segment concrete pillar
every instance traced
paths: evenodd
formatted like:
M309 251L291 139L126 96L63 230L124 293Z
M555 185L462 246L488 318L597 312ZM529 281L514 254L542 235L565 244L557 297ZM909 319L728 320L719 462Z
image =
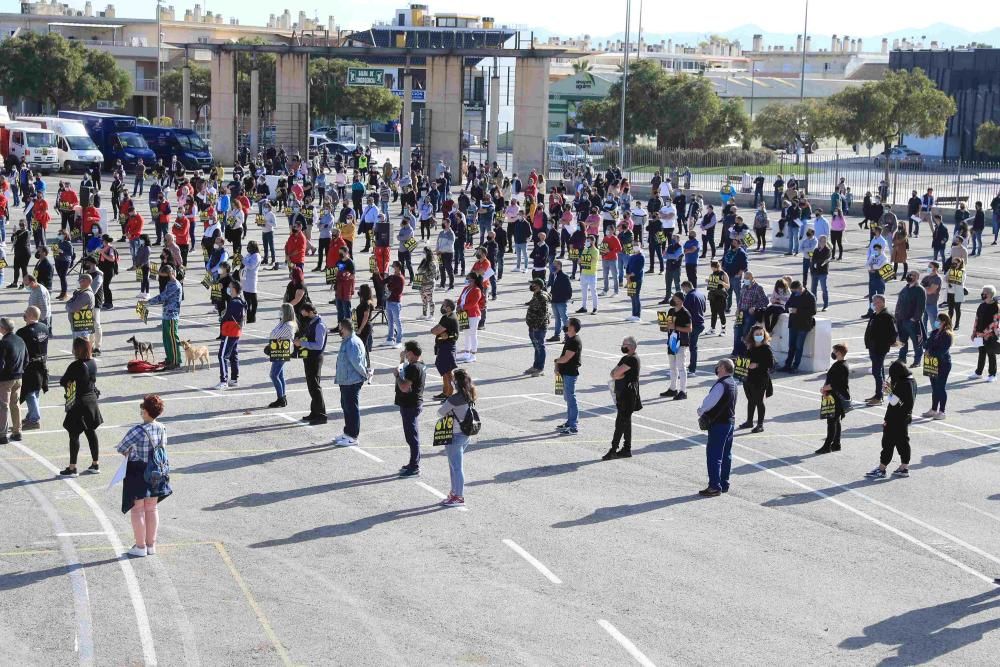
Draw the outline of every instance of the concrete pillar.
M260 96L259 69L255 66L251 71L250 80L250 99L249 114L250 118L249 137L249 147L251 155L251 160L255 158L260 146Z
M515 94L513 160L513 171L519 174L524 182L528 173L533 169L540 170L546 169L547 131L549 108L549 78L550 62L548 58L520 58L516 60L515 73Z
M214 158L224 165L230 165L234 163L236 151L236 99L235 76L235 58L233 53L220 52L214 55L211 66L211 78L210 131Z
M276 54L276 105L275 110L276 132L276 141L279 146L284 145L286 151L290 156L297 152L305 159L308 153L309 105L308 54Z
M443 160L451 172L454 183L460 183L462 121L463 113L463 62L461 57L451 56L429 57L426 68L427 84L425 95L425 107L429 115L429 128L425 130L428 141L426 154L428 158L427 171L431 174L436 174L438 161Z
M180 125L184 128L190 128L191 114L190 115L191 103L190 79L191 71L190 66L186 65L182 68L182 97L180 105Z
M497 158L499 143L499 118L500 96L500 80L498 70L494 67L490 82L490 114L488 124L488 144L487 155L488 167L492 168L492 164Z
M402 80L403 101L400 122L400 152L399 165L401 174L409 172L409 166L411 162L412 134L413 117L412 108L412 72L407 68L401 70Z

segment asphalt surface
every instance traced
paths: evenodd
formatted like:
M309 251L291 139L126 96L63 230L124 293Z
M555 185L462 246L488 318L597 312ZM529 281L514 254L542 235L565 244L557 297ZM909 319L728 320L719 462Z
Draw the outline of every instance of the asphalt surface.
M602 299L599 315L583 315L584 362L578 392L583 413L579 436L558 436L565 404L553 391L551 371L536 379L520 374L532 358L524 321L525 277L508 269L471 371L480 388L484 429L466 454L466 512L438 507L449 486L447 460L429 444L434 411L429 403L421 420L424 455L421 478L401 480L394 475L408 455L391 387L396 351L377 348L375 384L363 387L361 447L332 448L342 423L332 372L336 343L331 341L325 391L331 423L316 428L301 425L309 404L300 366L289 365L289 407L279 412L264 408L274 397L261 347L277 315L284 272L262 271L260 320L243 335L240 388L217 393L216 321L205 290L189 279L180 335L211 347L211 370L128 376L129 335L152 341L162 359L156 308L144 327L132 311L137 286L125 272L115 281L117 309L103 316L105 339L100 365L102 474L69 481L54 478L68 460L59 388L44 396L42 429L0 448L0 658L5 664L368 665L510 664L597 665L821 664L826 665L996 664L1000 643L1000 498L1000 406L996 386L964 379L976 359L967 338L975 304L968 302L954 357L947 421L914 420L912 477L868 482L862 475L878 463L881 410L857 409L845 419L843 452L814 457L826 429L818 418L820 374L777 375L763 434L736 437L731 493L709 500L695 494L705 486L704 435L697 430L695 410L711 384L711 364L731 348L731 339L702 337L700 366L685 403L661 400L669 358L653 312L664 291L658 276L646 277L643 324L626 323L627 297ZM128 518L120 513L120 487L105 489L119 460L112 447L138 419L137 402L150 391L165 397L174 495L162 503L158 555L129 561L120 554L133 543ZM634 418L634 458L602 463L615 423L606 384L623 335L639 339L645 409ZM848 343L852 358L864 359L862 245L868 237L854 226L830 278L834 340ZM751 268L768 288L780 274L799 275L801 261L770 253L751 258ZM59 303L49 371L58 379L69 360L68 323ZM430 347L429 323L419 321L419 298L408 290L403 302L405 332ZM970 294L998 278L996 247L971 265ZM19 316L27 299L23 292L1 289L2 313ZM850 382L855 399L871 395L872 380L863 374ZM929 239L913 241L914 267L929 258ZM916 414L929 409L929 384L920 376ZM316 302L325 292L321 273L308 274ZM429 395L438 391L439 379L429 372ZM560 349L549 344L548 366Z

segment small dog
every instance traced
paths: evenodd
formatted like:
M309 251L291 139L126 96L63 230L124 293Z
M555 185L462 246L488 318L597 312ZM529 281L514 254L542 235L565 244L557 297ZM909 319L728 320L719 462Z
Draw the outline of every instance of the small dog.
M133 336L125 342L132 343L134 350L134 359L142 359L148 361L155 361L155 355L152 342L147 342L139 341ZM147 354L149 355L150 359L146 358Z
M185 355L187 371L194 372L196 362L198 362L199 366L203 363L205 367L210 368L210 362L209 351L206 346L193 346L189 340L187 340L180 343Z

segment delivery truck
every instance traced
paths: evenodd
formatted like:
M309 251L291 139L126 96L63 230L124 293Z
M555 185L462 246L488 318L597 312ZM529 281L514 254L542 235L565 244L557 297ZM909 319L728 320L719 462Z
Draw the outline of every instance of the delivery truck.
M103 155L89 135L83 123L79 121L55 117L37 116L21 116L18 120L22 122L35 124L42 128L54 132L56 136L58 161L60 168L67 173L75 171L85 171L97 166L99 169L103 161Z
M170 166L173 155L177 157L187 171L209 170L213 163L212 155L206 142L193 129L164 127L148 125L137 125L136 129L138 133L142 135L157 158L162 159L164 164Z
M136 121L134 117L98 112L60 110L58 114L58 118L81 121L89 135L103 155L103 164L106 169L111 169L117 161L121 160L126 169L133 169L140 158L148 166L155 164L156 157L143 137L136 130Z
M9 170L12 166L26 164L30 169L49 174L58 169L58 159L55 132L41 128L35 124L9 120L0 122L0 149L4 158L5 169Z

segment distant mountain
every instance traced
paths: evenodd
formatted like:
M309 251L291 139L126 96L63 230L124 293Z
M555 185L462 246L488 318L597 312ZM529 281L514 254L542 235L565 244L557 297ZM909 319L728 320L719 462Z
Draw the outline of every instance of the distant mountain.
M938 23L921 28L910 28L884 33L857 34L847 33L853 38L860 37L865 40L865 51L877 50L883 37L889 38L890 43L895 39L910 39L914 41L922 41L929 47L930 41L936 41L943 47L963 46L973 42L990 44L1000 49L1000 27L978 32L944 23ZM798 33L774 33L754 24L746 24L727 31L717 31L720 35L734 41L738 39L746 50L752 46L753 34L763 34L765 46L782 45L788 47L794 47ZM712 33L681 32L669 33L644 31L643 38L647 44L670 40L675 44L695 45L707 39ZM832 32L827 31L811 30L814 49L829 49ZM593 44L624 39L624 32L620 32L590 36ZM543 40L557 33L535 30L536 39ZM576 37L577 35L559 34L562 38ZM634 34L629 37L634 40Z

